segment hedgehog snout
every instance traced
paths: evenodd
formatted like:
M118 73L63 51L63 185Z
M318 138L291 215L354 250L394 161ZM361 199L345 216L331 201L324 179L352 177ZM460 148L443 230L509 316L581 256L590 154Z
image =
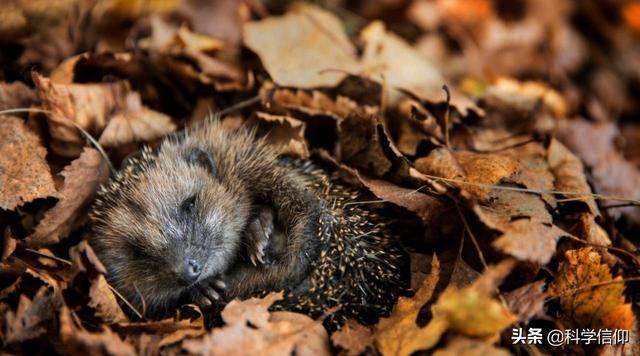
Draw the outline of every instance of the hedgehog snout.
M188 286L193 284L197 281L200 276L202 271L202 267L200 263L194 259L186 259L182 265L178 268L177 274L182 283Z

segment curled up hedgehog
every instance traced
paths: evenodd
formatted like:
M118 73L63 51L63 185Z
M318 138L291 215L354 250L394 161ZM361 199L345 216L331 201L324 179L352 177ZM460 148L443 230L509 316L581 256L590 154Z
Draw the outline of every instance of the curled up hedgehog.
M205 309L236 297L245 298L283 289L286 297L273 308L302 312L315 317L334 307L339 308L324 321L337 326L349 317L371 324L391 309L401 289L403 258L395 237L383 216L356 203L358 191L340 184L331 174L311 161L279 157L276 151L246 128L231 132L223 128L218 120L212 119L205 124L164 140L155 151L145 147L137 158L130 159L108 184L100 189L91 211L90 243L107 269L109 283L137 307L146 306L146 317L154 319L170 316L183 304L194 303Z

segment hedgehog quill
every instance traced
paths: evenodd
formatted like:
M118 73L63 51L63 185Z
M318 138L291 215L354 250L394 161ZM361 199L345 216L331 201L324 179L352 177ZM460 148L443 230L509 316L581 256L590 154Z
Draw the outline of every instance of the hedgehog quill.
M394 304L401 286L402 255L396 238L381 215L358 204L347 204L358 199L358 191L340 184L334 176L311 161L277 156L277 152L247 129L230 132L222 128L218 120L211 120L202 126L164 140L155 151L145 147L139 157L128 160L108 184L101 188L91 211L90 243L107 269L109 282L135 306L146 305L146 317L154 319L171 316L181 304L194 303L204 309L236 297L244 298L284 289L286 297L273 308L301 312L317 317L334 306L340 308L326 320L328 324L338 325L348 318L355 318L365 323L373 323Z

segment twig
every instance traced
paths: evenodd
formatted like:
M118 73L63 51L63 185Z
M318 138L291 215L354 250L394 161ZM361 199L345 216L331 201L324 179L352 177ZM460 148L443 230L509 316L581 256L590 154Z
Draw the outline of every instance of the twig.
M72 264L73 263L69 261L59 257L50 255L47 255L34 249L29 248L25 248L25 252L26 251L33 253L42 257L48 258L56 261L71 266Z
M216 113L220 117L231 113L238 110L249 106L259 102L261 98L260 99L260 95L256 95L256 96L243 100L239 102Z
M442 87L442 88L445 92L446 96L446 109L444 115L444 128L445 140L445 144L447 148L450 148L449 134L449 130L450 108L450 92L448 87L445 83Z
M143 315L126 299L123 295L118 292L115 288L108 284L109 289L121 299L140 319L143 319Z
M481 262L482 263L485 270L486 270L488 266L484 257L483 252L482 252L479 244L468 223L459 205L455 200L454 203L456 207L458 213L476 249Z

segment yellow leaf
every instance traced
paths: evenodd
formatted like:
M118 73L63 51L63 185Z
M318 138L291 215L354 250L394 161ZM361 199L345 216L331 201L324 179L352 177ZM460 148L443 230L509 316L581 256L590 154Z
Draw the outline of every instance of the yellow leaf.
M624 284L621 277L613 278L607 265L602 263L600 254L588 247L577 250L568 250L565 255L566 259L559 266L557 277L550 286L549 295L560 297L560 304L563 311L578 327L585 327L601 329L631 329L634 323L634 318L630 304L625 304L624 291Z
M485 337L489 337L498 333L518 319L503 305L495 298L482 294L479 290L469 287L461 290L451 287L445 290L434 307L434 316L441 314L448 322L450 329L457 331L468 336Z
M384 355L407 355L419 350L430 348L436 344L446 329L447 325L443 319L433 320L428 326L421 328L417 325L416 320L418 314L421 309L431 297L439 278L440 267L439 260L434 256L430 275L425 279L422 285L413 298L400 298L389 318L381 319L376 329L375 340L378 350Z

